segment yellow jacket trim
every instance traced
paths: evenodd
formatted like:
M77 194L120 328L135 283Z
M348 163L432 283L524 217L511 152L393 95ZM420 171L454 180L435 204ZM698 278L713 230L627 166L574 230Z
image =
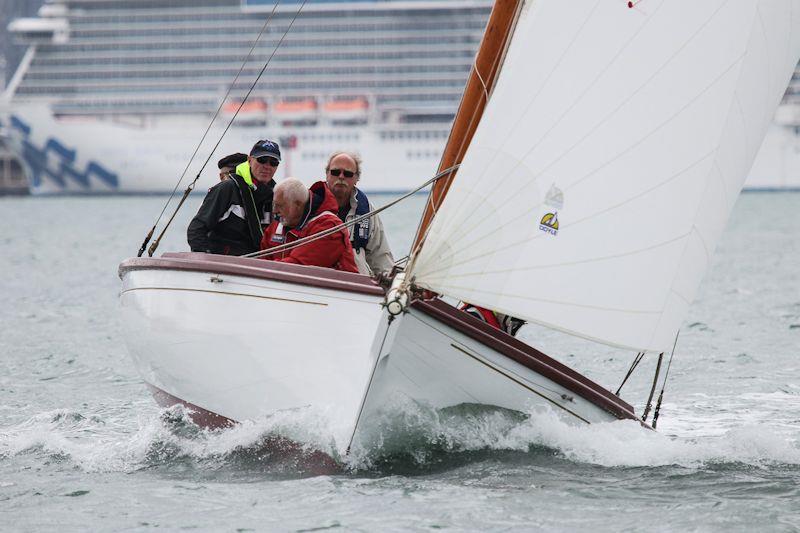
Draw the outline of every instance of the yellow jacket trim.
M238 175L242 177L247 184L252 188L255 188L252 178L250 166L248 161L246 161L238 165L237 165L235 170Z

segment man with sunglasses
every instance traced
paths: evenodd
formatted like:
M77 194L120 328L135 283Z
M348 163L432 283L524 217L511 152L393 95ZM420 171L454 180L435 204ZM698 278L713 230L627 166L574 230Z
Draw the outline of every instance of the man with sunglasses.
M258 250L264 229L271 221L271 209L275 182L273 178L281 159L280 149L277 143L269 140L259 140L252 148L247 160L236 165L235 170L227 175L228 179L224 179L209 190L199 210L187 229L187 239L192 251L231 255L244 255Z
M373 207L364 193L355 186L360 179L361 161L357 154L346 152L336 152L330 156L326 168L326 180L329 188L335 197L339 206L338 215L343 222L347 222L372 211ZM390 271L395 263L379 217L375 215L363 220L349 229L352 247L354 251L356 264L360 273L370 275Z

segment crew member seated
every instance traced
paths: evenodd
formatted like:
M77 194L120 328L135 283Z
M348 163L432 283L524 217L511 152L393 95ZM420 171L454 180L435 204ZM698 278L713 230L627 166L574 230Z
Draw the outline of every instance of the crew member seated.
M359 155L349 152L335 152L329 158L326 168L326 180L338 203L338 217L346 223L375 209L363 191L355 186L360 181L362 164ZM350 229L350 236L359 272L370 275L391 271L394 265L394 260L379 216L375 215L362 220Z
M187 228L187 240L192 251L231 255L244 255L258 250L264 227L271 222L270 211L273 197L274 177L281 158L279 146L274 141L260 140L254 145L245 161L236 165L234 171L227 174L227 179L222 180L209 190L200 208ZM220 163L231 163L239 157L236 153L224 159Z
M338 207L336 199L323 181L317 182L308 189L297 178L288 178L275 187L272 211L274 219L265 232L261 244L261 249L266 250L301 239L338 226L342 223L336 214ZM318 266L350 272L358 272L350 239L346 227L332 233L293 248L268 255L262 258L273 260L304 265Z
M505 332L514 337L519 330L526 322L521 319L467 303L463 302L459 309L497 329Z

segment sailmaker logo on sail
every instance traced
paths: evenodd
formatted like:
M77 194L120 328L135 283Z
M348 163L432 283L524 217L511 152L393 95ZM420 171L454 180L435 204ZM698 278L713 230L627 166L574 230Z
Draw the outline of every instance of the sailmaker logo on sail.
M557 211L552 213L546 213L542 218L539 225L539 229L556 237L559 228L559 224L557 216Z

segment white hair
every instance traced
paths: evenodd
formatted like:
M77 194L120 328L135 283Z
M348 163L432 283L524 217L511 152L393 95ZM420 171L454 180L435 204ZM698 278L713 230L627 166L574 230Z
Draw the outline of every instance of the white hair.
M275 186L274 193L276 196L281 191L285 200L303 203L308 199L309 193L303 182L296 178L290 177L284 180Z

